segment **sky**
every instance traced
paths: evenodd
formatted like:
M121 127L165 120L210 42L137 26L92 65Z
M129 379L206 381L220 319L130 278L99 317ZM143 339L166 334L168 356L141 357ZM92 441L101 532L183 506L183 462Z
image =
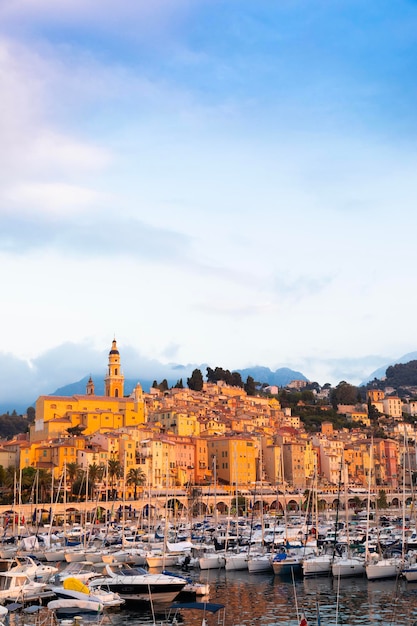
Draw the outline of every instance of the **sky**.
M208 364L232 370L256 365L294 368L319 383L346 381L356 384L377 367L417 349L415 334L417 143L417 2L409 0L238 0L3 0L0 6L0 274L2 288L0 366L0 400L20 389L43 394L104 366L113 337L128 356L129 376L145 376L156 364Z

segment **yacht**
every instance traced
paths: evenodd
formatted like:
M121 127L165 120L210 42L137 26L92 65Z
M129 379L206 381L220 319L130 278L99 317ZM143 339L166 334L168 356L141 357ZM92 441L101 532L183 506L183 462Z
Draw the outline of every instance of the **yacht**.
M130 603L145 603L149 602L158 603L167 603L172 602L187 584L187 579L160 573L156 574L152 574L141 568L122 568L115 570L110 565L106 565L106 576L100 577L90 581L89 585L93 594L95 588L100 587L118 593L123 600Z

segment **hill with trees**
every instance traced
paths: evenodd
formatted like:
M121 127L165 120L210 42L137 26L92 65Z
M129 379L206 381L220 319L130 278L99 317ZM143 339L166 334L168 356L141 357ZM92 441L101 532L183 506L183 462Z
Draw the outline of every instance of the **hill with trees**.
M14 410L11 414L7 413L0 415L0 439L12 439L16 435L22 433L27 432L30 422L34 420L34 410L31 406L27 411L27 416L19 415Z
M391 387L395 389L397 394L400 396L410 393L410 388L417 388L417 360L412 360L407 363L400 363L390 366L386 370L386 374L384 378L380 379L375 378L366 385L366 388L376 388L383 389L387 387Z

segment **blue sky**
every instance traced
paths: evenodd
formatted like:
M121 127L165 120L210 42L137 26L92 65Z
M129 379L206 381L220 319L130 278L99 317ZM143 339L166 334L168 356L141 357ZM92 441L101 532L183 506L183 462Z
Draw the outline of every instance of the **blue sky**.
M416 135L417 3L409 1L306 1L126 0L3 0L0 6L0 274L3 291L1 354L5 395L10 387L9 372L45 393L86 374L100 361L115 335L120 346L135 353L139 378L150 362L205 363L230 369L256 365L293 367L317 382L359 381L380 365L416 349L414 310L415 303L417 152Z

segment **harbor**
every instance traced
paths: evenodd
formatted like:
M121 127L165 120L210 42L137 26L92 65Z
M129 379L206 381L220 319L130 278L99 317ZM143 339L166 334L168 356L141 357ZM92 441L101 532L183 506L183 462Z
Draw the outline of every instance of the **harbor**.
M285 524L271 516L231 518L224 516L195 519L191 525L162 521L144 535L144 528L117 524L90 526L70 525L64 534L63 528L38 528L17 540L8 532L1 548L4 568L14 558L20 575L28 575L22 591L36 583L37 592L2 596L4 607L20 605L21 610L32 604L44 605L54 610L60 622L66 615L66 608L72 607L72 619L81 611L83 621L95 621L116 626L166 623L170 611L175 610L175 620L190 626L202 623L201 611L195 611L191 605L178 609L178 602L197 602L212 606L224 605L222 617L209 614L204 622L208 626L216 619L222 619L225 626L241 624L290 624L296 626L307 620L307 624L394 624L398 626L412 626L417 620L417 582L405 577L405 565L416 550L415 523L408 523L406 533L402 517L381 515L378 520L351 519L346 526L332 514L318 517L319 525L315 529L305 516L289 516ZM347 577L334 567L347 556L340 549L354 546L362 563L360 571ZM377 580L369 579L367 566L372 558L385 562L389 553L402 566L390 573L386 572ZM304 565L325 554L329 555L327 571L309 575ZM300 569L292 565L285 571L273 566L285 562L296 550L303 557ZM15 609L8 616L9 622L19 624L19 611ZM109 593L113 602L104 610L102 600ZM0 579L6 580L13 575L13 568L0 574ZM65 579L79 581L75 586L66 585ZM24 624L31 623L26 612ZM42 560L34 564L35 554ZM406 537L410 545L400 542Z

